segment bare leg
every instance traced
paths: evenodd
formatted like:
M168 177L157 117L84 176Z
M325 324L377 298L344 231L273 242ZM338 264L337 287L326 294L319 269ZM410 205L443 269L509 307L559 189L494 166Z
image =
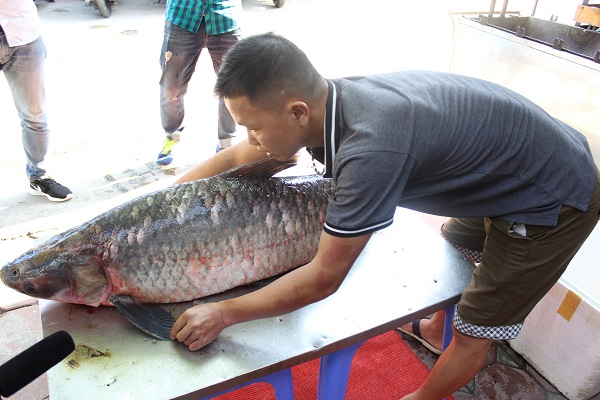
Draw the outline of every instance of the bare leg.
M468 383L480 370L486 359L492 340L475 338L463 334L453 328L454 337L450 345L442 354L438 360L425 381L419 389L413 393L403 397L403 400L431 400L440 399L453 393Z

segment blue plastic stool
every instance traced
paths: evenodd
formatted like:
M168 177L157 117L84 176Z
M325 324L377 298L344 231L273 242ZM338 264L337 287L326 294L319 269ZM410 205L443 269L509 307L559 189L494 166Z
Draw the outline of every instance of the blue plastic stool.
M443 343L442 350L445 350L449 345L453 337L452 322L455 311L456 305L451 305L445 309L445 319L443 337ZM447 399L444 396L443 400Z
M452 321L455 313L456 305L451 305L445 309L445 320L443 336L443 343L442 350L445 350L449 345L453 337L452 325Z
M352 359L358 348L365 342L361 342L325 356L321 356L317 399L322 400L343 400L345 396ZM451 305L445 309L445 316L443 340L443 350L447 348L451 341L453 336L452 329L452 321L455 310L455 305Z
M231 388L210 396L199 399L202 400L207 400L252 384L260 382L265 382L270 384L273 386L277 400L294 400L294 395L291 369L288 368L257 379L253 381Z
M352 359L357 350L365 342L361 342L340 350L320 358L320 363L318 389L317 399L344 399L350 370Z

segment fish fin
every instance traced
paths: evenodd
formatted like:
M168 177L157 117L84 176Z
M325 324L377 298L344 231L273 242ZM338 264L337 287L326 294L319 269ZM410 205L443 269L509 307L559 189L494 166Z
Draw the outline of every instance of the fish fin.
M175 322L175 320L172 315L158 304L141 304L135 303L131 297L123 295L112 295L109 300L129 322L149 335L161 340L170 340L170 331Z
M276 174L297 164L296 160L279 161L273 158L266 158L250 163L232 168L218 175L218 177L227 178L269 178Z
M286 272L281 274L280 274L257 281L252 282L247 284L247 286L252 287L261 288L266 286L270 284L280 278L284 275L288 273Z

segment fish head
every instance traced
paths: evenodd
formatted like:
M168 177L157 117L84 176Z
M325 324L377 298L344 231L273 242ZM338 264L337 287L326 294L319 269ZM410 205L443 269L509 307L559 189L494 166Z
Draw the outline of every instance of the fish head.
M83 304L96 306L100 304L108 297L110 290L110 281L105 273L102 260L99 256L98 246L79 240L76 233L66 239L54 238L36 248L30 250L13 261L5 265L0 272L0 278L4 284L15 290L32 297L70 303Z

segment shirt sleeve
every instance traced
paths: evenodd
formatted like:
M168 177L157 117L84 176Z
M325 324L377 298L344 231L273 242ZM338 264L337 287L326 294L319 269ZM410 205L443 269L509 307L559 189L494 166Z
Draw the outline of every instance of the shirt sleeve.
M335 193L328 206L324 230L329 234L340 237L350 237L364 235L384 228L392 224L394 215L409 176L414 164L413 160L405 154L400 154L390 151L364 151L359 154L350 156L337 160L334 169Z
M29 0L0 0L2 4L0 11L0 24L5 34L8 43L10 47L22 46L31 43L40 37L42 33L42 23L37 12L37 8L34 2Z

